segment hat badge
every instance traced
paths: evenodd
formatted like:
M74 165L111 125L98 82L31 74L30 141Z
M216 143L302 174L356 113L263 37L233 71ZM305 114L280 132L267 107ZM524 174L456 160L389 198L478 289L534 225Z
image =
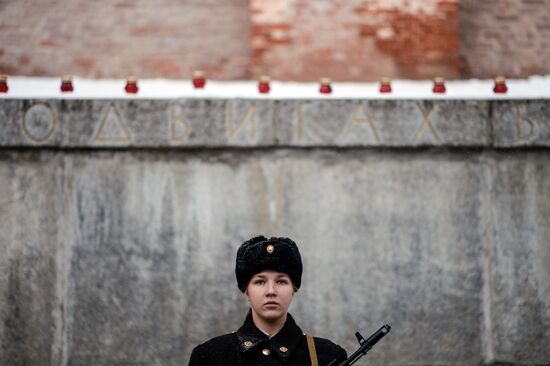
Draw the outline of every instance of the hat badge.
M275 248L274 247L274 246L270 244L270 246L269 244L266 248L266 251L270 254L272 254L273 253Z

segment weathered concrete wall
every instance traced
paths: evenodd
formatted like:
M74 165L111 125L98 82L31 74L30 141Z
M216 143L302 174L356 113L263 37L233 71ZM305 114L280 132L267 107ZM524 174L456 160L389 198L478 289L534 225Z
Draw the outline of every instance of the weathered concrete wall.
M156 101L3 100L0 104L0 228L2 233L0 263L0 365L185 365L192 347L208 338L238 328L247 307L234 282L233 263L238 244L254 234L287 235L299 242L305 262L304 282L290 310L305 330L335 340L350 352L355 349L354 330L368 334L387 321L394 329L369 355L369 364L414 365L475 365L483 363L550 364L550 166L548 101L342 101L216 100Z

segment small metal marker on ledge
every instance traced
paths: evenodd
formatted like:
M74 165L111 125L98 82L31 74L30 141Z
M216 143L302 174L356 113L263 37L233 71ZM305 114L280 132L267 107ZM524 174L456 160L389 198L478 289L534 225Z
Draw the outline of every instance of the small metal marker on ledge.
M7 93L9 89L7 82L7 76L2 74L1 76L0 74L0 93Z
M323 94L329 94L332 92L331 81L330 79L325 77L320 79L320 87L319 92Z
M65 93L69 93L74 91L74 89L72 81L72 76L70 75L65 75L64 77L63 75L61 86L60 88L61 92Z
M258 85L258 89L259 93L266 94L270 92L270 77L265 75L260 77Z
M126 93L133 94L137 94L139 89L137 83L137 78L133 76L129 76L126 83L125 88Z
M494 93L506 93L508 90L505 80L506 79L502 76L497 76L495 79L495 84L493 89Z
M193 72L193 77L192 82L194 86L195 89L202 89L205 87L206 81L205 77L204 76L204 72L201 70L197 70Z
M440 77L436 77L434 80L434 84L433 89L432 88L433 93L445 93L446 91L445 82L444 78Z
M382 78L380 82L380 86L379 91L381 93L390 93L392 92L391 81L389 78Z

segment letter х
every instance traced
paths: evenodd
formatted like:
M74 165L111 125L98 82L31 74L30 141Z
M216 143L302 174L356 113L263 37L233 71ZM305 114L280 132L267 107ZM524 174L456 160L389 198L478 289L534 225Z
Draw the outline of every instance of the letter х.
M423 134L424 130L426 126L428 127L432 135L436 140L438 142L440 142L440 139L435 129L431 123L430 118L432 114L435 110L436 109L436 105L437 104L433 103L431 108L427 113L426 110L419 104L421 103L417 103L417 105L421 112L423 116L423 122L422 124L416 133L415 137L415 141L418 142L421 138Z

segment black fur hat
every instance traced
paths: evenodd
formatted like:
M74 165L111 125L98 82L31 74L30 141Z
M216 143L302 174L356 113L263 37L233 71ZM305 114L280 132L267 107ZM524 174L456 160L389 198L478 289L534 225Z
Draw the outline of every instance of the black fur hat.
M236 260L236 266L235 271L239 289L244 292L249 281L256 274L265 270L272 270L285 273L290 277L295 288L297 289L301 286L302 266L301 255L295 242L288 238L278 237L272 237L269 239L263 236L257 236L243 243L238 250Z

